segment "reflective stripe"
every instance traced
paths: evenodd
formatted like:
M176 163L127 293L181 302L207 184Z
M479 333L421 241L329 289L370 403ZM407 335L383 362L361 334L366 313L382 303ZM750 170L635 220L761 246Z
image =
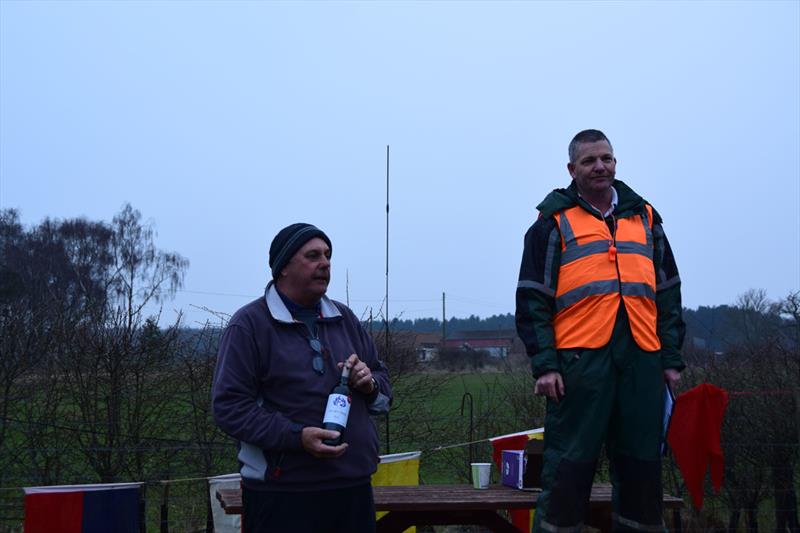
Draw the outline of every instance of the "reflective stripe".
M655 300L655 294L652 288L645 283L624 282L622 285L621 292L624 296L643 296Z
M519 289L524 288L528 288L537 290L547 295L552 297L555 295L555 291L554 291L545 285L541 283L529 280L519 280L517 287Z
M564 240L564 248L561 258L561 267L581 258L596 254L607 253L609 248L609 240L599 240L590 242L582 245L578 245L574 232L564 211L560 212L560 226Z
M576 303L589 296L607 294L611 294L619 292L619 282L616 278L612 280L606 280L591 282L580 286L565 293L556 299L556 310L559 311Z
M646 238L646 243L649 248L652 248L653 244L653 237L651 227L649 221L648 209L645 209L642 214L642 220L644 227Z
M560 222L559 226L564 239L565 247L570 248L570 242L575 242L575 237L574 232L568 219L565 214L565 211L560 211Z
M671 287L680 283L680 279L679 276L674 276L674 277L661 283L656 286L656 292L661 291Z
M543 520L539 523L541 528L552 533L569 533L578 532L582 531L583 527L583 523L581 522L574 526L558 526L551 524L545 520Z
M656 533L664 533L666 530L663 522L659 525L646 525L641 523L621 516L616 513L612 513L612 519L614 523L633 529L640 531Z
M627 254L638 254L652 260L653 254L652 244L644 244L631 241L618 241L616 245L618 253Z
M550 284L552 295L554 295L554 287L557 285L553 282L552 275L552 268L554 255L558 249L560 250L561 240L558 228L556 225L551 232L548 240L545 260L544 277L543 281Z
M654 266L656 263L659 267L656 273L657 275L657 283L666 281L666 274L663 269L664 247L664 237L663 228L659 225L655 225L653 233L659 238L657 247L655 250Z
M607 253L609 249L609 241L599 240L582 245L575 245L567 247L562 254L562 258L561 262L562 266L567 264L580 258L595 254Z

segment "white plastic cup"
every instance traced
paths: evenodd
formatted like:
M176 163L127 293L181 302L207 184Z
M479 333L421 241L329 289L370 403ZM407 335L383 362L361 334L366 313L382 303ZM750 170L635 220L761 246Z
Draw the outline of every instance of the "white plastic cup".
M487 489L489 486L491 470L491 463L471 463L473 487L477 489Z

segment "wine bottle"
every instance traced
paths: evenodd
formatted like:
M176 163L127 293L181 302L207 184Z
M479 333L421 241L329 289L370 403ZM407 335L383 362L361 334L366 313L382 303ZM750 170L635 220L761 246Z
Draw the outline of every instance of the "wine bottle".
M326 439L322 441L325 445L336 446L342 443L342 436L347 424L351 401L351 392L348 385L350 372L350 368L346 363L343 367L341 377L339 382L332 390L328 398L326 409L323 421L323 428L327 430L339 431L339 437L335 439Z

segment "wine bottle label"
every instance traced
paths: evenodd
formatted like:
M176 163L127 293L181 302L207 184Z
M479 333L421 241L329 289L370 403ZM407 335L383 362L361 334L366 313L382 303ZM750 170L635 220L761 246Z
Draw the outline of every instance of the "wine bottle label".
M323 422L324 424L331 423L337 424L344 427L346 425L349 413L350 405L351 400L349 396L338 394L329 395Z

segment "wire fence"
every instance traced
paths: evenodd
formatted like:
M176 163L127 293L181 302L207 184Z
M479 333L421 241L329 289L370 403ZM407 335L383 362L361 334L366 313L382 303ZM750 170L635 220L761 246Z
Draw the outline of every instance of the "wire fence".
M24 516L23 486L100 482L97 472L89 475L84 455L115 454L129 459L128 468L138 467L145 475L128 474L108 481L144 481L142 492L146 531L211 532L210 506L217 503L210 498L207 477L237 471L235 442L215 433L200 439L170 438L168 434L141 439L136 446L79 445L77 435L100 435L99 428L61 423L48 425L59 430L58 437L43 442L41 446L14 447L8 442L0 451L0 533L22 532ZM797 417L797 393L790 390L742 390L730 392L730 404L723 431L722 446L726 462L724 489L717 495L706 485L703 510L695 510L673 458L664 459L664 490L686 502L678 523L666 515L666 528L685 532L756 533L764 531L797 533L797 495L800 491L800 454ZM492 456L488 437L540 426L541 405L531 412L517 406L507 390L518 391L520 396L530 398L528 383L504 383L505 390L485 388L483 396L476 395L475 413L465 408L464 395L460 404L451 398L442 411L413 409L409 418L394 417L390 426L376 420L384 446L388 443L387 433L391 433L392 452L422 450L420 473L421 483L468 483L470 462ZM609 482L607 460L602 458L595 481ZM31 425L23 419L6 418L5 422L19 428ZM767 408L767 414L753 415L755 406ZM774 420L784 421L777 428Z
M726 487L717 495L707 483L704 494L704 504L701 511L694 508L673 459L669 457L664 460L664 487L666 492L684 499L685 505L680 514L680 525L676 524L671 514L665 514L665 524L668 531L696 532L755 533L761 531L797 533L788 517L779 528L779 520L797 512L797 507L780 507L775 501L786 501L786 496L795 496L800 488L794 481L794 491L775 491L770 488L769 481L774 474L775 464L750 473L762 481L761 485L740 490ZM144 531L157 532L213 532L211 505L218 505L210 496L208 481L204 475L174 479L158 479L145 482L142 489L142 497L144 504ZM452 483L468 483L469 444L430 451L423 453L421 463L421 483L449 478ZM23 532L24 508L24 495L21 487L7 487L0 490L0 533ZM487 441L472 443L475 457L488 457L492 450ZM607 463L602 459L596 478L596 482L610 482ZM765 447L789 449L798 454L797 443L763 443ZM748 507L735 509L733 503L749 496L753 504ZM783 465L783 469L797 480L799 472L796 465ZM723 442L723 449L744 448L741 444ZM460 529L457 531L482 531L479 529ZM234 470L215 472L220 475ZM436 531L452 531L437 527ZM422 533L427 529L417 528Z

